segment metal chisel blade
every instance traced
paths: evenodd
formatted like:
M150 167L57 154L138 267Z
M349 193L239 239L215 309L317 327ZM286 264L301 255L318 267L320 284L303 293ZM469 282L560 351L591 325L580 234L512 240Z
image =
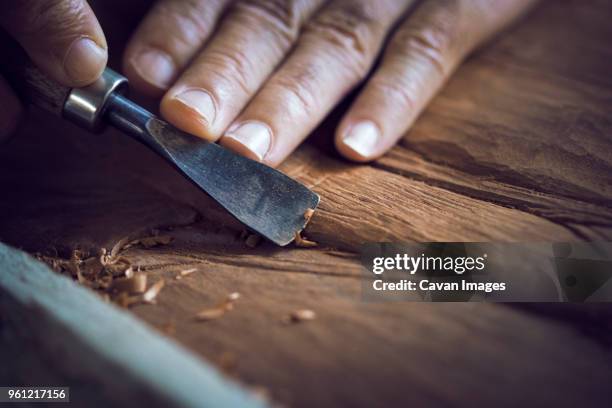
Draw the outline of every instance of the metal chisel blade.
M156 143L164 156L169 160L184 174L219 203L240 221L256 232L279 245L283 246L293 241L295 235L305 227L305 214L308 209L315 209L319 202L319 196L295 180L272 168L253 160L238 155L214 143L207 142L185 133L156 118L151 118L146 127L152 142Z

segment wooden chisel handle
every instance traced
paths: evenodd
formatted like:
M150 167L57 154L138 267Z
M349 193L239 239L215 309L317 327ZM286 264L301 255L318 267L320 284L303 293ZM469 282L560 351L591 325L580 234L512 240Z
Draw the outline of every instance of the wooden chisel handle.
M100 77L90 85L80 88L72 88L64 86L51 79L38 69L29 59L22 49L15 46L16 50L10 49L9 64L1 63L0 67L12 87L20 97L24 103L33 105L68 119L81 126L93 131L99 131L103 126L102 118L106 103L112 93L125 91L127 87L127 79L107 67Z
M21 67L19 71L12 73L8 79L10 84L24 102L38 107L61 116L63 113L65 103L72 89L62 85L50 79L32 64L28 62L28 64Z

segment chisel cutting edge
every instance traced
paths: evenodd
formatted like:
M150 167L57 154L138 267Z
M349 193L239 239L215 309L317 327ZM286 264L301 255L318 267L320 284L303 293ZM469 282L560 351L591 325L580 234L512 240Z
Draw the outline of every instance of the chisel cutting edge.
M17 72L13 72L10 76L15 88L28 102L58 114L75 123L95 132L109 124L143 143L171 163L184 175L214 199L246 226L280 246L288 245L305 226L306 220L305 214L318 205L319 197L305 186L278 171L258 162L238 155L222 147L181 131L168 124L125 97L127 79L107 67L97 82L82 88L67 88L53 82L31 65L25 65Z

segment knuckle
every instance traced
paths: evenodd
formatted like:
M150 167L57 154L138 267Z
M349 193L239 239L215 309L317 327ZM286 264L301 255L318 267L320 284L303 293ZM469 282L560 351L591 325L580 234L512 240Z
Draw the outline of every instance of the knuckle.
M368 85L374 88L378 94L384 95L386 100L393 101L393 103L400 106L408 112L415 112L417 108L417 103L416 96L418 91L415 85L402 78L384 77L386 78L373 78Z
M424 59L429 62L440 75L446 75L446 70L445 57L447 48L445 44L447 41L444 37L445 34L431 27L405 31L399 40L402 46L396 47L401 55L407 58L419 58Z
M297 38L306 13L303 11L303 2L298 0L248 0L250 1L239 2L234 6L239 15L257 19L256 23L261 24L262 19L268 27L273 28L272 32L277 35L284 46L288 48Z
M344 2L331 6L308 24L305 29L305 36L315 36L332 46L334 50L338 52L340 56L346 59L348 65L352 67L353 74L358 80L364 77L368 71L373 58L377 51L373 40L380 29L379 17L373 2Z
M422 13L417 13L408 25L400 30L392 41L390 48L393 52L407 58L418 58L426 60L440 75L445 76L448 72L448 64L446 63L455 41L458 21L455 0L442 0L431 3L433 9L424 9Z
M9 8L6 19L12 31L24 36L34 36L65 33L80 28L86 17L88 12L85 1L79 0L49 0L43 1L27 0L21 1L18 5Z
M163 31L164 41L170 44L171 48L176 49L188 49L201 43L212 29L213 25L213 20L211 11L216 9L216 5L196 0L170 0L168 1L160 1L155 6L155 14L163 19L163 26L172 28Z
M317 73L311 68L306 68L294 73L287 73L274 79L269 86L272 90L282 95L286 95L291 102L285 105L293 107L298 105L300 112L312 112L316 109L317 103L316 93L312 84L316 82Z
M253 71L252 65L247 56L241 51L237 49L225 50L216 49L207 53L207 63L218 69L214 70L216 76L224 82L230 84L235 84L247 95L252 95L256 90L256 85L251 81L249 73Z

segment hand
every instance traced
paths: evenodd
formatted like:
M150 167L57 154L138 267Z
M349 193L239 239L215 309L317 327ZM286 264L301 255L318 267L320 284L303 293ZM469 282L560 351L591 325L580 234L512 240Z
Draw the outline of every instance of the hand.
M135 86L150 94L162 95L161 114L179 128L209 140L216 141L251 158L276 166L290 154L345 95L371 74L362 90L336 129L335 143L340 153L351 160L369 161L382 155L396 143L462 60L474 49L525 11L534 0L426 0L416 4L410 0L336 0L328 2L317 0L276 1L270 0L239 1L230 5L228 1L160 0L149 13L130 41L124 59L124 70ZM373 66L380 53L382 57L379 66Z
M9 0L0 2L0 26L10 34L26 51L32 61L47 75L64 85L72 87L84 86L96 80L105 68L107 57L107 47L104 35L93 12L85 0ZM18 99L12 92L9 84L0 76L0 100L2 104L0 111L0 139L6 138L14 129L17 124L21 109Z

